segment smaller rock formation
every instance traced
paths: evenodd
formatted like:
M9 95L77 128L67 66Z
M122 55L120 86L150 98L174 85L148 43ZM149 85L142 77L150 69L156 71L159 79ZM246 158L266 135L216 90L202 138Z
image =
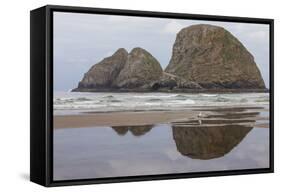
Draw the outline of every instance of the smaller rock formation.
M84 75L83 79L79 82L79 86L72 91L136 91L147 91L151 90L151 84L159 79L162 75L163 71L160 64L150 53L145 50L141 48L137 47L132 50L129 54L126 50L122 48L117 50L113 55L104 59L100 62L96 64Z

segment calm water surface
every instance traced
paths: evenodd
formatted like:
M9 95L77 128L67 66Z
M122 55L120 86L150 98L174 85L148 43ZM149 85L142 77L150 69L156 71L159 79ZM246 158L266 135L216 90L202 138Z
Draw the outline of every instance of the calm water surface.
M158 125L134 126L104 127L75 128L59 129L54 131L54 180L80 179L122 176L178 173L225 170L265 168L269 167L269 128L257 128L246 125L227 125L206 127L190 126L182 126L182 124L156 124Z

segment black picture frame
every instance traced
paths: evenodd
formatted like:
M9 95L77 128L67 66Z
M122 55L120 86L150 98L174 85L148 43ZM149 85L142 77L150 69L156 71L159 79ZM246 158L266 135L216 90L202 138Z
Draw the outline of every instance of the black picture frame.
M31 74L30 79L31 86L30 95L30 179L31 181L44 186L57 186L104 183L141 181L152 180L171 179L188 178L218 176L250 174L265 173L274 173L274 19L269 19L207 15L203 15L176 13L142 11L81 7L46 5L46 6L30 11L30 54ZM54 181L53 178L53 95L53 11L65 12L112 15L118 15L163 18L190 19L196 20L223 21L246 23L269 24L270 28L270 69L269 71L270 79L269 89L270 95L270 168L256 169L219 171L175 174L152 175L142 176L118 177L107 178L74 180Z

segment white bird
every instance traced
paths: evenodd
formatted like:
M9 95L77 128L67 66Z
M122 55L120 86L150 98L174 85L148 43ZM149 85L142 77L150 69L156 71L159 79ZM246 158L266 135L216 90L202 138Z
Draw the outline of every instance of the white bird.
M199 118L204 117L203 113L201 111L198 115Z
M202 114L204 113L200 112L197 116L198 117L198 121L200 125L202 124L202 120L199 118L204 118L206 116Z

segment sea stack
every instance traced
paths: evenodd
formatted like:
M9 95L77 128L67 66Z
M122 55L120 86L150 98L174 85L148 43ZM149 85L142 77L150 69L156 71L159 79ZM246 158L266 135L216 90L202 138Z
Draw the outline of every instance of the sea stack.
M92 66L88 72L84 75L83 79L79 82L78 87L71 91L90 91L88 92L95 91L149 91L151 84L156 81L162 76L163 72L160 64L149 52L144 49L138 47L135 48L129 53L123 48L118 49L113 55L104 59L100 62Z
M172 55L171 59L165 71L166 72L181 77L188 81L196 82L204 89L253 89L265 89L265 85L260 72L254 60L254 58L248 50L244 47L242 43L229 32L221 27L203 24L199 24L184 28L177 34L175 43L174 43Z

